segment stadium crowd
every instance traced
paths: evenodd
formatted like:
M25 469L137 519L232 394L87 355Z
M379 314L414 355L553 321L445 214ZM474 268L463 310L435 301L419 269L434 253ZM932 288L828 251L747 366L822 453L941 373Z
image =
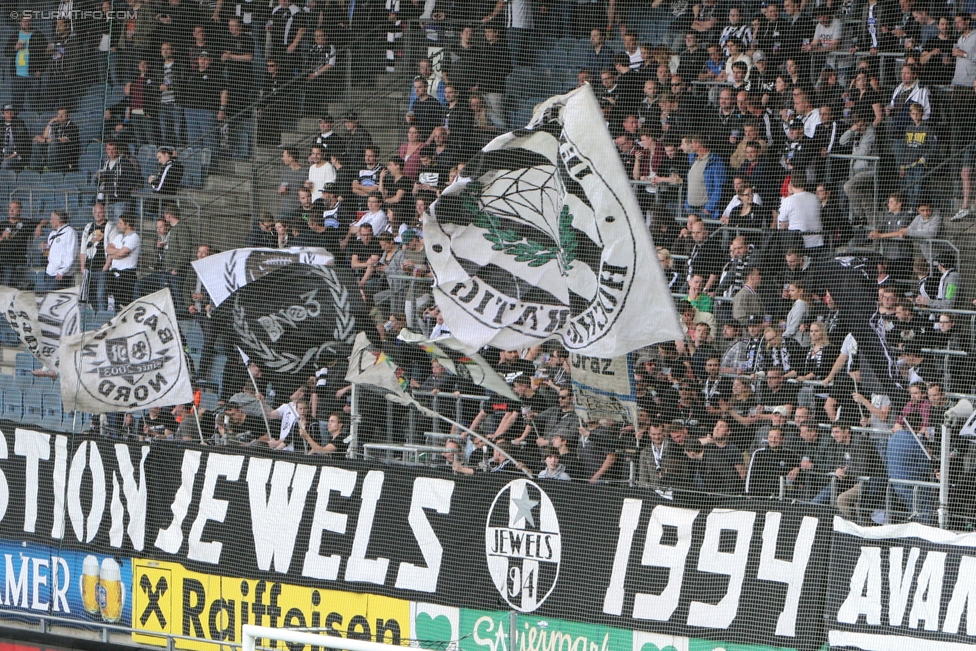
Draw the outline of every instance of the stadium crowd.
M881 507L885 479L931 480L949 392L971 393L969 334L951 311L962 292L958 251L943 234L948 222L970 219L976 84L976 38L969 15L953 4L919 0L719 4L714 0L645 3L441 2L260 3L133 0L121 6L125 20L73 19L83 2L61 3L62 17L39 28L26 14L17 21L3 50L10 101L3 106L3 170L87 174L91 193L77 209L27 215L22 201L10 201L0 245L2 284L45 292L82 283L94 311L111 313L138 296L169 286L185 324L203 333L196 374L201 389L219 393L220 409L202 428L204 439L262 442L276 449L335 455L347 453L351 392L341 367L323 368L291 395L277 395L260 368L227 358L223 372L213 372L223 329L189 263L214 251L189 228L178 207L162 199L153 242L138 231L133 194L143 188L169 198L182 191L181 150L191 144L227 157L246 158L255 144L280 147L279 208L255 217L246 247L322 246L355 273L385 353L403 369L410 387L429 404L497 444L495 449L454 429L445 465L457 473L530 471L539 477L770 497L785 489L796 499L835 503L846 516ZM485 350L485 356L521 399L464 399L485 393L396 337L407 326L434 337L450 333L422 280L429 275L422 242L426 209L486 142L519 121L525 71L564 54L565 87L592 85L655 242L687 336L635 353L637 426L577 419L571 382L575 358L554 343L523 351ZM340 47L350 49L362 78L400 56L416 58L401 147L383 153L354 110L333 118L329 105L344 104L336 61ZM812 271L838 253L878 285L871 325L885 343L895 370L889 382L866 376L825 281ZM198 440L200 431L184 406L104 422L105 434ZM87 86L104 82L124 90L99 116L93 139L105 150L96 169L84 170L82 132L74 118ZM359 443L388 440L386 400L368 393L361 397ZM320 118L309 144L280 142L297 116ZM967 449L960 449L952 480L961 505L971 491ZM436 56L399 51L395 43L410 29ZM235 117L257 98L257 129ZM147 146L155 151L155 171L135 155ZM929 175L952 152L951 174ZM943 191L958 177L961 197ZM51 116L25 124L24 114ZM28 273L40 258L44 273Z

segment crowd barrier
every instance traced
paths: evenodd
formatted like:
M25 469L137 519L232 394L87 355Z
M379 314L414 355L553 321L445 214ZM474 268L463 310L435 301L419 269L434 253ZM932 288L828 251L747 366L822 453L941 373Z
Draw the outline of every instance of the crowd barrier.
M227 447L219 450L167 442L139 444L63 435L0 421L0 618L75 630L78 635L101 631L105 640L127 633L132 643L202 650L240 646L242 625L320 629L328 635L414 646L485 651L612 651L821 649L825 644L880 649L969 649L976 634L976 533L956 534L916 524L863 528L818 507L777 500L753 500L537 480L498 472L466 478L438 469L294 456Z

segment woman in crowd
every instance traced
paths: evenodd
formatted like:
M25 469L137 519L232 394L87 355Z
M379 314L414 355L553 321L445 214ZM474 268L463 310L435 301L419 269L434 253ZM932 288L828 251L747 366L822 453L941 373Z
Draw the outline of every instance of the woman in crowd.
M420 166L420 149L426 144L421 140L419 128L415 126L410 126L407 132L407 141L400 146L398 152L399 157L404 161L402 170L404 175L408 178L415 181L418 175Z

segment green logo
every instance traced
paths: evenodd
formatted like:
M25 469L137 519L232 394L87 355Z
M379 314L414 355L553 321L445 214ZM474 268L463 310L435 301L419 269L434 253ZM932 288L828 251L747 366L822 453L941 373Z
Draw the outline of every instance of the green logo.
M421 648L439 649L443 648L443 643L452 641L452 627L449 618L443 615L439 615L432 618L429 614L421 612L416 615L414 636L419 642Z
M642 645L641 651L678 651L673 645L667 645L662 648L652 643L648 642Z

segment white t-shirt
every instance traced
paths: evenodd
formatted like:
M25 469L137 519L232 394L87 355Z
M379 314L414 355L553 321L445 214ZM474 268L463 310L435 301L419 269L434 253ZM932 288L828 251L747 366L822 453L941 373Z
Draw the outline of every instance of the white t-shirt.
M723 217L729 217L734 209L743 204L737 193L731 199L723 212ZM763 204L761 197L756 192L753 188L753 203L758 206L762 206Z
M313 183L312 202L320 199L322 195L322 190L325 185L329 183L333 183L336 179L336 172L334 167L330 163L326 163L319 168L314 165L310 165L308 179Z
M804 191L792 195L782 200L780 204L778 223L788 222L788 229L804 232L821 231L820 213L821 209L820 201L814 194ZM805 248L811 248L823 246L823 235L817 234L803 236Z
M372 226L374 235L377 235L388 230L388 217L386 211L382 210L382 209L374 213L366 213L356 222L356 226L360 227L366 224L370 224Z
M110 269L117 270L126 270L135 269L138 265L139 257L141 246L141 239L138 233L134 231L126 235L120 232L115 235L112 242L118 249L126 248L130 249L130 254L124 258L120 259L113 259Z
M284 440L289 439L292 431L299 420L299 416L297 412L297 408L294 402L290 402L282 405L275 411L280 417L281 423L280 427L279 440ZM294 451L293 437L291 438L288 445L283 449L287 451Z

